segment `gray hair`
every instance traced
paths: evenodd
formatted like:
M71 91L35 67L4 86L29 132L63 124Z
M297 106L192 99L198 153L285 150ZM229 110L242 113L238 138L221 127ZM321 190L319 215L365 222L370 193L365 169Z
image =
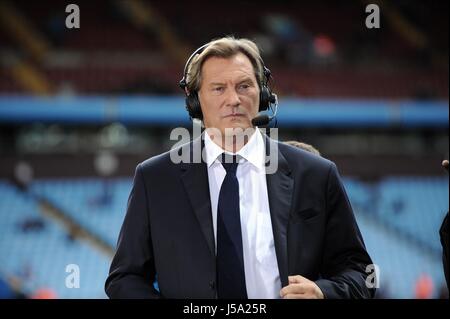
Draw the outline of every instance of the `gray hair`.
M257 81L260 89L264 79L263 64L258 47L253 41L243 38L237 39L231 36L227 36L219 39L214 40L208 43L205 49L199 54L193 58L188 68L186 76L187 90L190 92L199 90L201 85L201 71L203 64L208 58L213 57L229 58L239 53L242 53L247 56L252 64Z

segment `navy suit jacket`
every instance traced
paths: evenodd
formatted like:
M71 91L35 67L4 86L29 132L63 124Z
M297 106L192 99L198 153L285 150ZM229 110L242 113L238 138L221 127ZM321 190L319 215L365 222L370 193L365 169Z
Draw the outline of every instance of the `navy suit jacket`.
M171 160L169 151L145 161L137 166L125 218L120 233L117 248L105 286L106 293L111 298L216 298L216 269L215 246L207 168L205 163L184 163L174 164ZM301 275L316 282L326 298L372 298L375 291L366 286L366 266L372 263L365 246L335 164L328 160L297 148L266 138L266 144L278 143L278 170L273 174L266 174L270 210L276 255L282 286L288 285L288 275ZM170 152L193 151L193 145L203 144L199 138ZM152 287L156 277L159 287L159 292Z

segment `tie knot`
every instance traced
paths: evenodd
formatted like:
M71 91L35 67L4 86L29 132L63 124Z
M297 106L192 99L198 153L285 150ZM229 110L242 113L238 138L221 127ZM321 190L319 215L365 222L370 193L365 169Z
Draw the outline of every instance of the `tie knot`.
M221 163L225 170L226 170L227 174L232 173L232 174L236 174L237 167L239 163L238 162L239 159L237 155L232 155L224 153L222 153L220 157L219 155L219 159Z

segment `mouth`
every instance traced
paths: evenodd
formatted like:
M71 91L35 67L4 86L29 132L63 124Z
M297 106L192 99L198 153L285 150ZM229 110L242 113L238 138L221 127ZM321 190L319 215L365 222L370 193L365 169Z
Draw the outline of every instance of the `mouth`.
M237 114L231 114L223 116L223 118L234 118L241 117L245 117L245 114L239 113L235 113Z

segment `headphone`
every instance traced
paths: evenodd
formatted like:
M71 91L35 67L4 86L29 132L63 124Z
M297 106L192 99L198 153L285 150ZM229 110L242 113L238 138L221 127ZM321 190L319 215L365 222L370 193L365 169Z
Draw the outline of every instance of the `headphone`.
M199 99L197 91L186 92L187 85L187 73L191 62L195 56L201 54L210 44L205 44L194 51L186 62L183 73L183 78L180 80L179 85L186 95L185 102L187 110L191 119L196 118L202 120L203 116ZM277 105L277 98L276 94L272 93L268 85L268 83L271 78L271 71L265 66L263 61L260 56L260 61L262 65L264 78L262 83L260 83L260 97L259 112L268 110L271 106L271 104Z

